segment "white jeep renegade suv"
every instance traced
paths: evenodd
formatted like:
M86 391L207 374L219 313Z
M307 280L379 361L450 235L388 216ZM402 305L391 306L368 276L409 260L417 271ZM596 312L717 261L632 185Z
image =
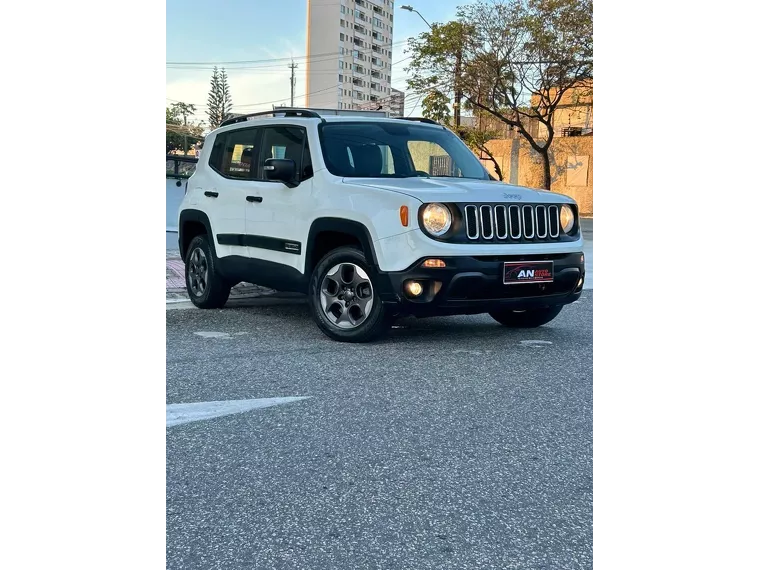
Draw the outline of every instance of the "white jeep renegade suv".
M220 308L226 303L232 286L244 281L282 291L306 293L317 326L334 340L360 342L377 338L398 315L426 316L487 313L507 327L536 327L555 319L563 306L580 298L585 273L582 237L576 203L565 195L508 185L494 180L473 153L453 132L430 120L330 115L307 109L278 109L230 119L206 137L203 153L189 182L179 215L179 249L185 261L188 296L198 308Z

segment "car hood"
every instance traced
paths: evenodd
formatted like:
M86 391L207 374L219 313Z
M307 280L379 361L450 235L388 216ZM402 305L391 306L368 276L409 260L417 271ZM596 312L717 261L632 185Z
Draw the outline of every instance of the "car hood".
M345 178L344 182L361 186L366 186L401 193L425 202L487 202L491 203L498 202L552 203L557 204L574 202L570 197L553 192L506 184L502 182L459 178L432 178L414 177L412 178Z

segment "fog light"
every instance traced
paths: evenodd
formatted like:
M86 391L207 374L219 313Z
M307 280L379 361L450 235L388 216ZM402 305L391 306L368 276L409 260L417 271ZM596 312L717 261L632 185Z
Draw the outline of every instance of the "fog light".
M584 281L584 277L580 277L580 278L576 287L575 290L577 290L581 289Z
M428 259L423 262L422 266L428 268L445 268L446 266L445 262L440 259Z
M581 254L580 262L583 263L584 263L585 260L584 255L585 254Z
M408 281L405 285L405 289L407 294L413 297L417 297L422 294L423 288L420 282L414 281Z

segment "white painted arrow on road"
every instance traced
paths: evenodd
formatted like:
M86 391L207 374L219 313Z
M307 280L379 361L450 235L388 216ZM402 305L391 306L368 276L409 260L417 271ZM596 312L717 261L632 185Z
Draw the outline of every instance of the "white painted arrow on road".
M310 398L306 397L284 397L238 400L203 402L167 404L166 409L166 426L170 427L195 421L206 420L222 416L246 412L254 409L274 406Z

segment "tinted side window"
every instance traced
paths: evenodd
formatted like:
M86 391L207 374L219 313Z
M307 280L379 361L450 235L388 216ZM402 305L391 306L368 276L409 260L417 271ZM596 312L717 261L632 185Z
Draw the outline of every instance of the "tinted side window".
M307 142L305 129L298 127L279 126L275 127L266 127L264 131L259 161L259 178L263 178L263 163L270 158L290 159L295 161L297 171L300 180L307 178L306 173L313 174L310 157L304 158L304 152Z
M234 130L217 137L208 163L222 175L229 178L242 179L251 179L256 178L256 169L257 159L256 154L258 150L260 134L260 128Z

